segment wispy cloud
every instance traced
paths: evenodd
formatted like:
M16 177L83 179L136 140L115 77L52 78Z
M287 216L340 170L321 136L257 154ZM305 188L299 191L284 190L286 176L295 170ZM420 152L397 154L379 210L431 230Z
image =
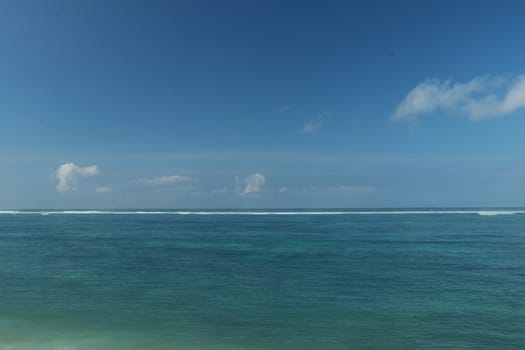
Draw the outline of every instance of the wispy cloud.
M441 81L437 79L428 79L418 85L409 92L391 116L391 121L406 122L416 122L419 117L440 111L451 114L452 113L465 116L474 121L505 116L525 107L525 74L511 78L495 77L477 77L465 83L454 83L449 80Z
M103 193L112 192L113 190L113 188L106 186L100 186L102 187L97 187L95 191L98 193Z
M275 111L278 113L284 113L289 111L293 109L293 106L289 105L285 105L280 107Z
M514 112L517 110L525 107L525 75L523 75L518 77L511 83L504 96L500 97L494 94L485 95L482 99L472 101L467 107L472 119L480 119L503 116Z
M138 179L131 182L139 185L150 186L162 186L173 185L183 183L191 180L191 178L186 176L176 175L171 175L167 176L161 176L144 179Z
M307 121L303 126L301 130L301 133L306 134L310 134L314 133L320 129L323 125L324 121L330 117L332 113L326 112L322 112L316 119L309 121Z
M239 177L235 177L236 185L236 192L244 195L257 193L261 191L266 182L266 177L262 174L258 173L254 173L245 178L242 183Z
M81 167L71 162L60 165L56 172L56 177L58 181L56 188L58 192L62 192L75 191L76 187L75 186L78 180L78 177L85 177L97 175L99 172L97 166L95 165L85 167Z
M278 193L283 193L288 192L288 188L284 186L282 188L281 186L278 190Z

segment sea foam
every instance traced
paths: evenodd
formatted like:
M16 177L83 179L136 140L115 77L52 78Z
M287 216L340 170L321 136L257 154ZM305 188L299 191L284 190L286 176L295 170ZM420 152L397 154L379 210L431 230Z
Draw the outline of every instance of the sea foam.
M0 215L102 215L250 215L255 216L276 215L299 215L303 216L314 215L424 215L447 214L470 214L486 216L525 214L525 210L380 210L358 211L345 210L335 211L324 211L320 210L314 211L287 211L283 210L267 211L245 211L241 210L233 211L191 211L187 210L183 211L123 211L101 210L66 210L62 211L56 210L43 211L29 210L1 210Z

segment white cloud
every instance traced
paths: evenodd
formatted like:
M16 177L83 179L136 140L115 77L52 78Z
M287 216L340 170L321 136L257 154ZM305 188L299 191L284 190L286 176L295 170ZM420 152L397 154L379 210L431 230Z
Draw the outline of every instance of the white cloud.
M322 127L325 120L331 116L332 115L328 112L323 112L314 120L306 122L303 126L301 130L301 133L306 134L310 134L314 133Z
M110 187L103 186L101 187L97 187L96 190L97 193L104 193L111 192L114 190Z
M391 121L402 121L415 122L420 116L440 111L467 116L471 120L475 121L485 119L505 116L525 107L525 74L512 79L502 78L477 77L466 83L453 83L449 80L445 81L435 80L426 80L412 89L398 106L391 117Z
M284 113L289 111L293 109L293 106L289 105L285 105L280 107L275 111L278 113Z
M255 173L250 175L244 179L244 186L239 177L235 177L236 185L235 191L243 195L257 193L261 191L263 186L266 182L266 177L259 173Z
M78 177L85 177L97 175L99 172L97 166L95 165L85 167L81 167L71 162L60 165L56 172L56 178L58 179L58 183L56 187L57 191L61 192L65 192L72 191L76 190L75 186L77 182Z
M439 109L451 109L456 107L461 104L468 102L469 98L474 92L484 90L486 83L486 78L476 78L465 84L458 83L451 85L450 81L427 80L412 89L399 105L391 118L396 121L416 119L420 115L432 113Z
M189 177L178 175L172 175L168 176L161 176L145 179L139 179L132 182L140 185L151 186L162 186L178 184L191 180L191 178Z
M483 97L482 99L470 101L466 107L471 119L476 120L502 116L515 112L517 110L525 107L525 74L515 79L511 84L503 97L499 97L495 94L491 94Z

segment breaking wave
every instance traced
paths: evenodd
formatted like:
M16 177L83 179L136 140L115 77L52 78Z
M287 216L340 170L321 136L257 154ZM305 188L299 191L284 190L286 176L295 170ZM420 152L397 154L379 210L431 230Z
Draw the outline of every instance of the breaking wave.
M228 211L193 211L189 210L181 211L149 211L145 210L139 211L92 210L66 210L62 211L56 210L43 211L31 210L1 210L0 215L262 215L359 215L416 215L421 214L425 215L438 214L472 214L484 216L510 215L517 214L525 214L525 210L372 210L366 211L348 210L332 211L326 210L308 211L310 210L298 211L275 210L265 211L234 210Z

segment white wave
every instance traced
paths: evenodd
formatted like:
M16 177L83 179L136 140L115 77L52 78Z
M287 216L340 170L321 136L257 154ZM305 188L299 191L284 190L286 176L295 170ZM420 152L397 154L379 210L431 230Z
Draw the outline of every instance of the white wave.
M74 210L56 211L56 210L42 211L2 210L0 214L11 215L256 215L260 216L269 215L361 215L422 215L445 214L468 214L486 216L525 214L525 210L425 210L390 210L346 211L342 210L338 211L264 211L190 211L127 211L93 210Z
M19 211L13 210L2 210L1 212L0 210L0 214L10 214L15 215L19 213Z
M507 215L520 214L525 213L525 211L479 211L478 214L484 216Z

